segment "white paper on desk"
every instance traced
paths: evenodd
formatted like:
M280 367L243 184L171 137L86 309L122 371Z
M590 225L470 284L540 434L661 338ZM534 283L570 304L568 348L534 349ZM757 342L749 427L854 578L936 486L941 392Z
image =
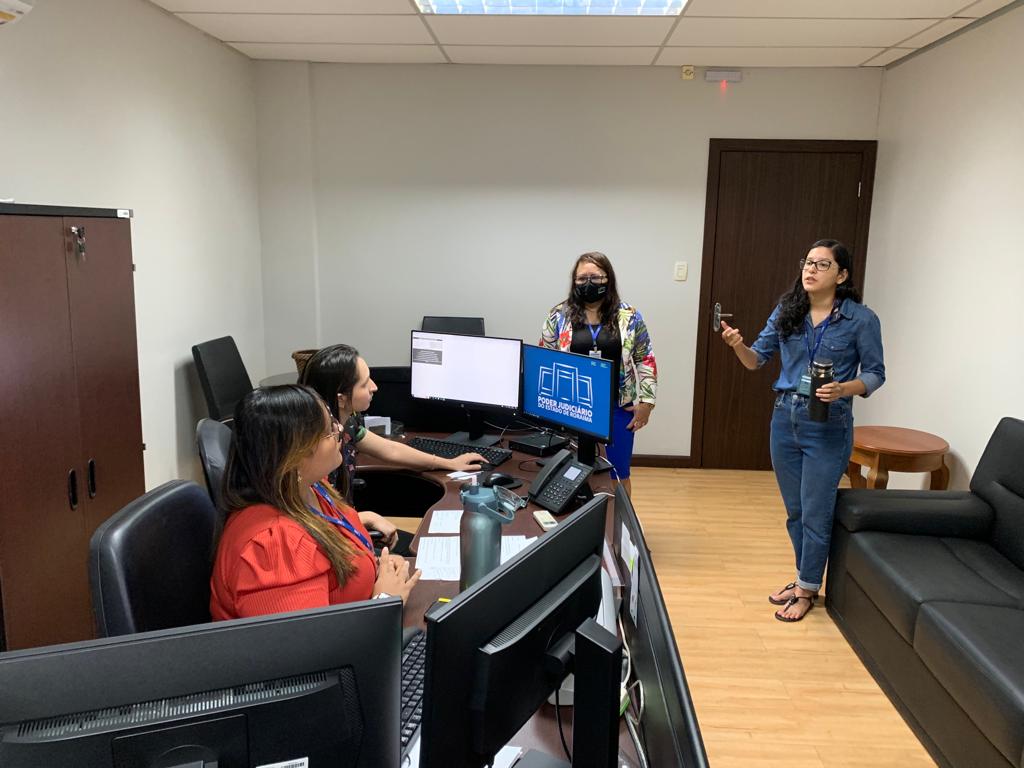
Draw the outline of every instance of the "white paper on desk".
M629 613L635 626L637 619L638 589L639 578L638 567L638 551L632 541L627 528L623 523L621 530L620 557L625 564L630 575Z
M454 480L462 480L474 477L479 474L479 471L475 472L455 471L447 474L448 477Z
M609 575L613 588L621 588L623 585L619 574L619 570L614 563L614 556L606 540L603 546L603 564L604 568Z
M492 768L510 768L518 758L522 756L523 752L522 748L511 746L505 746L497 754L492 764Z
M458 581L461 573L459 543L461 537L455 536L420 537L417 551L416 568L422 571L421 579L429 581Z
M416 733L415 739L408 752L406 757L402 760L401 764L402 768L418 768L420 761L420 751L421 741L420 734Z
M524 549L536 541L536 537L528 538L522 535L511 535L509 536L503 536L501 540L501 548L500 563L503 564Z
M460 523L463 510L459 509L447 509L445 510L434 510L431 515L431 520L428 532L430 534L460 534Z

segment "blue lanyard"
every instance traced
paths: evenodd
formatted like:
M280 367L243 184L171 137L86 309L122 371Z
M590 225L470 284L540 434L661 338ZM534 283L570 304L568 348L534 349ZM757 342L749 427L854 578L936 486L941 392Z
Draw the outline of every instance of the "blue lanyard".
M598 349L597 340L602 328L601 324L593 325L588 324L587 326L591 334L593 343L593 349Z
M815 337L815 341L812 349L810 338L809 340L806 327L804 336L805 344L808 354L808 368L812 365L815 360L826 331L836 310L838 304L834 302L832 310L822 326L820 335L817 335L812 326L811 329L811 335Z
M326 520L342 527L356 537L369 552L373 553L373 548L372 543L347 520L343 517L337 517L329 515L318 509L310 505L309 509L317 515ZM319 482L313 484L313 488L318 497L334 508L333 503L330 498L322 489Z

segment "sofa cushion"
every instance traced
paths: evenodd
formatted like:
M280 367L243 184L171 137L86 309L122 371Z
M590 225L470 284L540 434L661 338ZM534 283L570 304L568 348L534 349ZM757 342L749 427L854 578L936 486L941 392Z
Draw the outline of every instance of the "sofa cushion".
M1012 765L1021 765L1024 751L1024 641L1024 610L999 606L936 602L926 604L920 611L915 632L914 649L933 675L977 726Z
M860 532L851 536L847 557L848 571L887 619L908 643L913 643L913 634L919 608L926 601L962 602L1024 608L1024 573L1015 567L987 543L972 540L874 532Z

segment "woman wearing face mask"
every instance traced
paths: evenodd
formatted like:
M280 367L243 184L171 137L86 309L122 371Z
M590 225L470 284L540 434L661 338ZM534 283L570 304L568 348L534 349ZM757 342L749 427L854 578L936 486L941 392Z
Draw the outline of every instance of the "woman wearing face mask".
M612 442L607 446L607 456L613 467L613 476L630 492L630 467L635 432L645 426L655 405L657 385L657 371L650 335L639 311L619 299L614 271L608 257L598 252L588 252L577 259L571 272L568 298L551 309L542 331L541 345L553 349L595 356L614 361L617 370L618 400L613 416Z
M848 249L838 241L826 239L815 242L800 263L801 273L767 320L767 324L751 347L745 346L739 330L722 323L723 339L747 370L761 367L777 350L781 357L781 372L773 387L777 394L771 425L771 458L787 513L787 528L795 555L796 579L770 595L768 601L781 607L774 616L784 622L800 621L811 609L821 586L829 550L837 487L851 456L853 433L852 397L867 397L884 383L885 375L880 324L876 314L862 304L860 294L852 284L853 264ZM815 390L818 399L829 403L827 422L814 421L809 417L810 363L827 359L833 363L835 380Z
M235 411L233 438L225 471L225 501L230 513L220 540L211 578L211 616L216 621L324 606L382 596L407 597L419 578L419 571L410 575L408 562L383 550L379 558L374 551L365 519L344 502L324 478L341 464L340 426L314 391L297 384L253 390L240 401Z

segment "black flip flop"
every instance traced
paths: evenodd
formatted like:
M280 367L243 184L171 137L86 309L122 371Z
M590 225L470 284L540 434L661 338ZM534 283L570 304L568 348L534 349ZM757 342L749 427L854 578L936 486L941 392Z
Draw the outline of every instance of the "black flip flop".
M790 598L781 599L777 599L769 595L768 600L772 605L786 605ZM795 589L797 586L797 582L791 582L778 591L782 592Z

